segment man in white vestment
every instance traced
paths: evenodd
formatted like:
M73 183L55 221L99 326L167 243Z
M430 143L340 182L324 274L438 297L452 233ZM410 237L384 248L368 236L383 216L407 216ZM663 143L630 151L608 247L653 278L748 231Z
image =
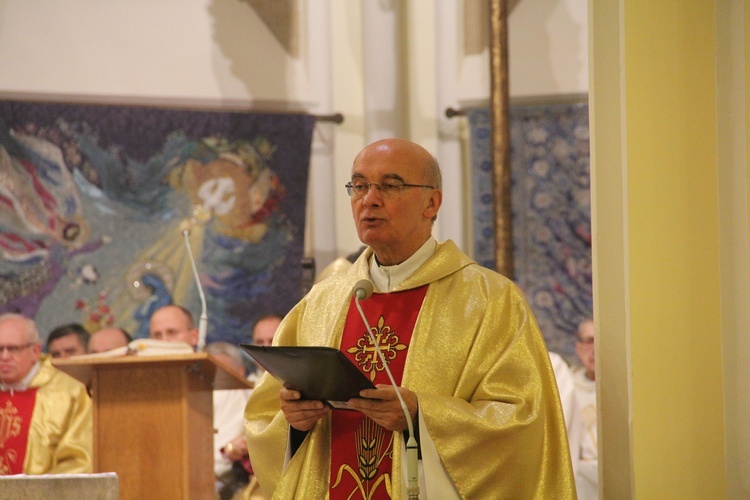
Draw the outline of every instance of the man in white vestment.
M213 394L214 428L214 470L216 478L217 493L221 493L222 488L237 489L242 479L237 477L237 471L233 471L233 440L243 432L243 420L244 408L251 391L250 389L216 390ZM209 343L205 348L205 352L217 358L226 364L240 377L245 377L245 368L242 353L239 348L226 342L217 341Z
M598 470L596 386L594 344L595 333L593 320L587 319L580 323L577 334L576 353L582 363L582 367L574 372L574 380L576 387L576 398L579 408L582 423L577 467L576 472L576 483L580 500L592 500L598 498Z
M564 359L558 354L554 352L549 352L553 370L554 371L562 407L565 419L572 464L574 473L577 471L580 444L582 428L581 416L579 407L576 397L576 385L574 379L573 371Z

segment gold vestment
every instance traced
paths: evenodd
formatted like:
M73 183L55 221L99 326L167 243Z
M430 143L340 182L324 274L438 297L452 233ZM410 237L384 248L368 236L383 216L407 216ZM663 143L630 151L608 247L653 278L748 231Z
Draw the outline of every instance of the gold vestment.
M510 280L475 263L448 240L412 275L392 291L406 290L430 284L415 326L404 371L403 385L418 395L419 408L446 471L462 498L576 498L565 425L553 372L542 335L520 291ZM327 498L330 461L330 417L318 421L283 471L289 426L279 408L278 393L281 385L269 375L265 375L246 404L245 427L253 470L264 492L277 498ZM373 252L369 247L351 268L316 285L284 319L273 342L277 345L314 345L339 347L353 285L360 279L369 278L368 261ZM395 433L392 481L394 498L406 497L401 488L402 433Z
M30 388L38 387L33 413L30 424L26 456L24 462L24 473L32 475L42 474L87 473L93 472L93 446L92 442L93 408L91 399L82 383L52 366L50 357L43 354L40 358L40 369L30 382Z

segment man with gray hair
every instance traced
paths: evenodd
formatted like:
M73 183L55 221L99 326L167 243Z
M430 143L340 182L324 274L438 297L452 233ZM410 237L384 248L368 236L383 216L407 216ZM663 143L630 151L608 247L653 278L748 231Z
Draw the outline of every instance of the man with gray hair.
M18 314L0 314L0 420L3 424L0 428L0 441L3 445L0 455L0 475L31 474L92 473L92 402L83 384L52 366L50 356L41 353L42 348L37 326L33 320Z

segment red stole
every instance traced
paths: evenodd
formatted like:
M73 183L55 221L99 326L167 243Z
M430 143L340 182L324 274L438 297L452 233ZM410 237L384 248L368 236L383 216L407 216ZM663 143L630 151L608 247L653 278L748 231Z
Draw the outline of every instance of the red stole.
M391 497L391 480L393 433L377 424L360 412L345 410L334 410L332 414L330 499L378 499ZM396 383L400 386L414 326L427 290L426 286L406 291L386 294L375 294L367 300L361 302L361 306ZM340 349L375 384L391 384L373 345L352 297L341 342Z
M22 474L26 453L29 427L35 404L37 388L21 391L0 391L0 475L7 475Z

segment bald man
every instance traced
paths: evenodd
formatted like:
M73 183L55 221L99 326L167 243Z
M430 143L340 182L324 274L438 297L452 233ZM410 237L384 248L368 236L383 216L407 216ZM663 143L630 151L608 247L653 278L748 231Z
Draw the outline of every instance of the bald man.
M173 342L183 342L192 347L197 346L199 331L195 326L191 313L184 308L176 305L167 305L156 310L150 318L149 326L150 338L158 340Z
M452 242L438 243L430 232L442 203L441 173L437 162L422 146L400 139L385 139L369 145L356 156L346 188L358 237L368 247L350 268L317 284L285 318L274 337L274 345L328 346L338 348L377 386L348 401L350 410L333 410L320 401L305 400L272 377L263 377L246 406L245 426L252 467L264 492L275 498L406 498L407 488L404 472L404 434L411 422L418 431L420 454L419 493L429 498L544 498L573 499L576 495L564 421L555 380L545 344L532 313L519 290L510 280L474 262ZM379 358L372 357L374 347L352 298L352 287L362 278L372 281L376 293L361 303L398 386L392 387ZM395 391L401 394L408 411L403 411Z
M594 344L595 340L595 325L592 317L579 322L575 347L576 353L581 362L582 367L574 371L576 398L582 422L579 457L579 463L576 472L576 483L580 500L598 499L598 458L597 427L596 368Z
M88 352L94 354L109 351L115 348L127 346L132 339L130 335L123 329L114 327L112 328L107 328L96 331L90 336L88 344Z

